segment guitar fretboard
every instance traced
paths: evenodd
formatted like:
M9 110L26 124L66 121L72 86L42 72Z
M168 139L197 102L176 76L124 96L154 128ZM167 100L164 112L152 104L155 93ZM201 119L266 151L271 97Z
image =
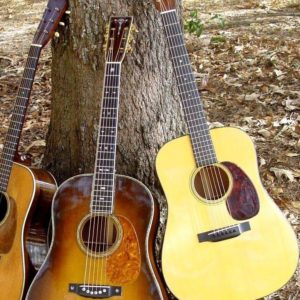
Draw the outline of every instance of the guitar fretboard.
M99 127L96 157L94 177L93 180L93 189L91 205L91 211L111 214L113 212L114 198L115 165L116 161L116 149L117 137L118 115L121 63L106 63L103 96Z
M2 192L6 192L9 179L13 162L15 157L22 129L30 95L34 78L41 50L41 47L32 45L30 48L23 75L19 88L14 107L12 114L8 131L6 137L0 161L0 189Z
M175 74L180 97L181 98L185 117L189 130L195 158L197 166L203 166L213 164L217 161L208 126L200 96L194 76L187 50L185 45L184 38L177 14L176 10L172 10L161 13L165 33L167 38L167 43L169 47L169 51Z

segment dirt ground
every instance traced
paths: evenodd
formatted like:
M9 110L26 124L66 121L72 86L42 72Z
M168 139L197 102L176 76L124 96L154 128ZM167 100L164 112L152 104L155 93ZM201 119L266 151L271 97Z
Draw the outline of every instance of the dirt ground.
M208 116L212 126L235 126L243 129L252 137L257 149L260 174L264 185L270 194L283 211L297 233L300 242L300 109L300 0L275 1L203 1L185 0L184 5L184 20L189 21L192 10L197 10L204 27L201 37L186 33L187 44L193 64ZM0 143L3 143L9 122L9 118L22 73L27 52L46 2L39 0L20 0L6 1L0 0L0 92L1 114ZM30 152L33 156L34 165L40 166L42 160L50 114L51 86L51 54L49 46L43 51L32 94L31 101L21 143L21 150ZM267 298L293 300L300 299L300 268L298 267L293 279L280 291Z

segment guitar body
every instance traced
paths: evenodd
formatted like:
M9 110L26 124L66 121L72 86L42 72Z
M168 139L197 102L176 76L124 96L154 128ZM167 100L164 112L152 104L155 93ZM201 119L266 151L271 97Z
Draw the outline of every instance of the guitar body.
M35 272L26 250L26 244L31 235L31 220L36 218L35 213L39 207L47 206L51 203L51 199L56 189L56 183L52 176L47 172L35 169L31 169L19 163L13 163L12 169L7 191L7 209L4 217L0 223L0 284L1 288L0 299L3 300L9 299L16 300L22 299L22 295L26 290ZM47 231L47 228L40 228L44 231Z
M114 299L162 299L164 291L161 290L161 284L155 264L153 254L154 237L158 220L158 215L151 195L144 185L134 179L120 175L116 176L114 217L118 222L117 246L112 250L108 250L106 257L88 256L80 233L83 225L89 214L90 197L92 189L92 175L78 175L64 182L59 188L54 198L52 209L54 234L50 250L46 260L39 271L30 288L26 300L40 300L42 295L42 300L62 299L66 300L85 299L73 290L69 284L82 284L119 286L123 292L121 296L103 297ZM93 298L97 299L95 293Z
M196 168L192 148L189 136L178 138L166 144L158 154L156 162L157 172L168 202L168 217L162 252L162 269L167 284L173 293L181 300L201 299L206 300L254 300L270 294L283 286L292 276L296 268L298 260L298 249L295 234L285 218L263 187L258 173L255 149L250 137L241 130L233 128L220 128L211 130L211 134L218 161L226 166L231 173L230 179L231 183L229 191L224 200L211 203L204 201L195 191L193 180L194 173ZM250 229L235 237L218 241L211 241L199 242L198 234L238 224L244 222L249 222ZM231 215L228 206L228 199L231 199ZM240 208L247 199L248 205Z

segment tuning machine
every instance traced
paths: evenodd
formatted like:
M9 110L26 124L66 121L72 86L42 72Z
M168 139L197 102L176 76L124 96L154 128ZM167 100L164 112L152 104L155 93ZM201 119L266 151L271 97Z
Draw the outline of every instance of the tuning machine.
M70 15L71 11L70 13L70 10L66 10L65 13L66 15Z
M59 22L59 24L60 26L65 27L65 23L63 22Z
M59 32L55 32L54 36L57 38L59 38L60 34Z

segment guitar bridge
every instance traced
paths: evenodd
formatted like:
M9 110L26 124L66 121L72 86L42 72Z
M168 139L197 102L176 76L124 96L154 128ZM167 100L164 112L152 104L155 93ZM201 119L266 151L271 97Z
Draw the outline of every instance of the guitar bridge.
M251 230L250 223L248 222L245 222L238 224L213 230L198 234L198 240L200 243L203 242L218 242L223 240L230 239L236 237L240 235L244 232Z
M96 299L101 299L108 298L116 296L121 296L122 287L118 286L105 286L99 285L79 284L69 284L69 292L74 293L83 297L91 298Z

